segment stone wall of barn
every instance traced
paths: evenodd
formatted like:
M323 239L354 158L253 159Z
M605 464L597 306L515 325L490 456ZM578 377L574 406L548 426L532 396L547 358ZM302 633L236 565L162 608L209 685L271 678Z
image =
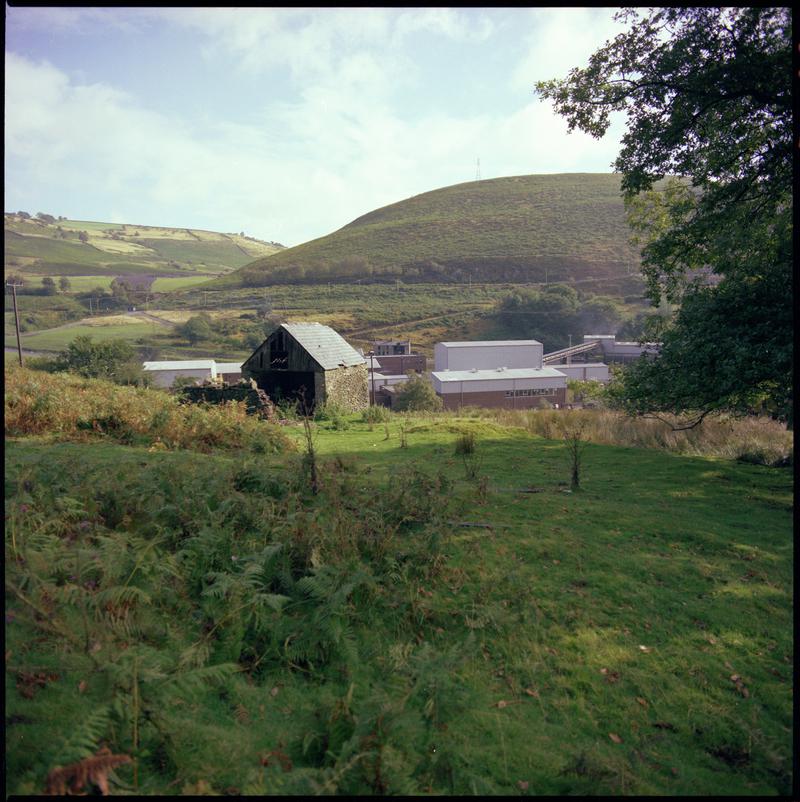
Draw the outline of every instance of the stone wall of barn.
M349 411L357 412L362 411L369 406L368 373L366 365L354 365L356 366L343 367L315 374L316 393L317 403L325 403L332 402Z

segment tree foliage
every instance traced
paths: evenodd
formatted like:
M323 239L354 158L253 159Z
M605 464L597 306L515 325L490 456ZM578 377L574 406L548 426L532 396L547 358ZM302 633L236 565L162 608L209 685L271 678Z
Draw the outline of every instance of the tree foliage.
M436 393L432 385L423 376L412 376L396 393L393 408L398 411L437 411L442 409L442 401Z
M513 336L536 339L543 343L547 351L567 346L571 335L574 343L579 342L583 334L614 333L622 317L614 299L601 296L592 297L582 301L574 289L566 285L555 284L541 290L531 289L517 289L501 300L498 306L497 317L502 326Z
M190 344L193 345L201 341L210 339L213 334L212 320L206 313L201 314L190 317L186 322L177 328L179 335L185 337Z
M103 378L126 384L144 384L141 366L131 345L123 340L114 340L94 342L91 336L82 335L75 338L56 358L53 368L76 373L87 378Z
M642 246L643 272L651 300L657 305L663 296L682 305L664 336L662 354L625 372L620 397L631 410L691 413L696 422L715 410L741 411L757 398L765 399L776 416L790 420L792 376L792 183L791 14L789 8L695 8L624 9L617 16L631 26L591 56L587 67L573 69L565 79L537 83L537 91L567 118L570 130L578 128L600 138L607 130L614 112L627 114L627 130L614 168L622 174L621 184L636 242Z

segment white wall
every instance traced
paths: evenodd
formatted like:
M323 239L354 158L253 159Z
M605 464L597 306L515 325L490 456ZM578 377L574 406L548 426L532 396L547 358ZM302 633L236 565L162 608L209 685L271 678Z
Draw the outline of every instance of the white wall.
M201 381L207 379L212 378L212 372L210 368L199 368L195 369L159 370L149 370L145 372L151 377L154 385L158 387L167 388L171 387L176 377L194 377Z
M502 341L495 344L480 342L466 344L450 345L446 343L436 343L434 351L435 371L451 370L490 369L499 367L516 368L533 368L537 369L542 367L543 348L541 343L533 342L525 342L514 344L507 341Z
M595 380L606 382L610 379L609 369L607 365L603 363L574 363L570 364L551 364L549 366L565 374L569 379L588 380Z
M432 379L435 391L440 394L464 393L501 391L519 389L548 389L566 387L566 376L551 376L539 378L471 380L463 381L459 380L447 381L433 375Z

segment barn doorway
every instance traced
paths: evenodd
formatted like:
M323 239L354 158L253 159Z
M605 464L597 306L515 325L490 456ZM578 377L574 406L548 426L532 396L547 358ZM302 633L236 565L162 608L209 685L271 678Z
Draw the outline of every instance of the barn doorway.
M258 387L266 392L274 402L289 400L299 405L301 412L304 402L309 411L313 410L315 405L315 374L311 371L266 371L259 376L257 380Z

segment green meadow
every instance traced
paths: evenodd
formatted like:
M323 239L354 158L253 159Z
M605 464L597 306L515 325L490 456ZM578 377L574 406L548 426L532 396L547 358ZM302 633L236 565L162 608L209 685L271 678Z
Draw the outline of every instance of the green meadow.
M41 793L53 768L79 761L103 744L133 761L114 770L115 793L192 794L787 795L792 781L793 571L792 470L615 445L586 444L578 489L571 490L565 443L482 417L375 414L372 424L352 414L312 422L313 462L302 423L260 424L296 443L266 454L187 440L188 449L157 442L165 406L144 403L149 391L137 390L102 411L82 407L67 427L63 410L14 395L6 449L6 793ZM457 454L456 444L469 431L475 437L473 453ZM111 392L101 383L83 382L99 397Z
M149 322L112 325L86 325L78 324L22 335L21 341L24 349L47 351L61 351L78 336L90 336L95 340L104 340L121 339L133 341L159 333L161 329L157 324ZM8 333L8 320L6 326L5 347L16 346L16 340L12 330L12 334Z

